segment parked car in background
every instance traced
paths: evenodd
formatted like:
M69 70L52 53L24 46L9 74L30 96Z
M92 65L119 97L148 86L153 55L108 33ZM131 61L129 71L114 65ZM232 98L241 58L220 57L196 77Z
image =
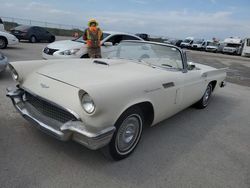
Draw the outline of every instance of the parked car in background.
M190 49L192 44L193 44L194 38L195 37L187 37L187 38L182 41L184 42L181 42L180 47L182 48L186 48Z
M175 46L180 47L180 45L183 41L184 40L176 39L167 39L169 40L165 40L164 43L166 44L170 44Z
M205 50L207 43L204 39L195 39L193 42L192 46L191 44L191 49L196 50Z
M211 41L207 41L207 45L206 46L205 51L210 52L214 52L215 53L219 51L218 49L219 47L219 43L217 42Z
M243 41L243 45L242 56L250 57L250 36L249 38L245 38Z
M43 49L42 56L44 59L48 59L69 58L88 58L87 49L86 43L81 36L77 39L69 40L57 41L48 45L48 46ZM139 37L135 35L126 33L109 31L104 31L103 34L103 39L101 43L102 54L106 54L113 49L112 47L118 44L123 40L144 40Z
M55 35L51 34L50 32L43 28L38 26L32 26L20 25L22 26L18 26L13 29L11 29L11 33L16 36L19 40L27 40L32 43L40 42L41 41L54 42L55 40Z
M136 36L137 36L144 40L145 41L150 41L150 36L148 34L142 33L137 33Z
M0 73L4 71L6 69L7 65L8 62L7 57L5 57L0 51Z
M63 60L35 61L11 62L9 66L14 79L18 83L18 87L8 91L7 95L12 101L16 109L37 128L62 141L73 140L93 150L105 147L105 149L115 161L126 158L133 152L140 140L144 128L155 125L165 119L170 117L193 104L198 108L202 109L207 107L213 92L219 88L225 86L226 69L216 69L212 67L200 64L188 63L185 52L175 46L152 42L136 40L121 42L111 54L108 59L77 59Z
M180 47L181 43L183 42L183 40L177 39L177 40L174 45L178 47Z
M229 37L231 38L226 38L224 41L225 46L224 47L222 51L224 53L237 55L241 55L242 51L242 39L238 38Z
M223 48L224 48L226 44L225 45L224 41L220 41L218 44L218 48L217 52L219 53L223 53Z
M0 19L0 31L5 31L4 24L1 18Z
M4 49L5 48L9 45L15 45L19 43L18 39L13 35L5 31L0 31L0 49Z

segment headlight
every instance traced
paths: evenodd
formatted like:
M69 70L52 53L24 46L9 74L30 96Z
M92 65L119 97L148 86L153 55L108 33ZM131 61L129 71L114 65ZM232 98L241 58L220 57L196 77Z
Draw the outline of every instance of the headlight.
M70 50L66 50L62 52L59 53L62 55L73 55L77 53L80 49L74 49Z
M16 81L20 80L19 79L19 76L17 72L12 65L8 64L10 70L12 75L12 78Z
M81 101L82 106L85 111L89 114L93 113L95 110L95 105L92 98L88 95L90 94L84 93L86 94L83 94Z

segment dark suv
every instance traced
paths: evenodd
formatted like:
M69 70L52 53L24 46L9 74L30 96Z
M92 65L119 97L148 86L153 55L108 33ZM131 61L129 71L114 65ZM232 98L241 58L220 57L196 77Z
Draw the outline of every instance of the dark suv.
M15 35L19 40L28 40L32 43L39 42L39 41L43 41L54 42L55 40L55 36L43 28L42 27L34 26L28 26L22 25L17 27L16 27L13 29L11 29L11 34Z

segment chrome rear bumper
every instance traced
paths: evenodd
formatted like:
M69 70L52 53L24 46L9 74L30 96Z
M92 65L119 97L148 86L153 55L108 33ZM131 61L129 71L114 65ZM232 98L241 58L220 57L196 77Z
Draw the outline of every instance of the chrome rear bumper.
M95 150L100 148L108 144L112 138L115 129L114 125L106 129L99 131L88 130L91 129L85 125L82 121L77 118L75 120L69 121L65 123L60 122L57 120L47 116L41 113L33 106L27 101L24 100L24 96L25 92L23 89L17 89L13 90L6 90L8 91L6 96L12 100L13 104L17 110L24 118L32 123L36 127L42 131L62 141L67 141L71 139L81 144L90 149Z

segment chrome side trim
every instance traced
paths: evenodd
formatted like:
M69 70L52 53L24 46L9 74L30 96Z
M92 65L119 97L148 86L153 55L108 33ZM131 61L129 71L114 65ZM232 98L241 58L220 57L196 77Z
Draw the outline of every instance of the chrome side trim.
M74 85L68 83L55 78L49 76L38 72L35 72L38 74L51 79L65 84L76 88L79 89L80 89L80 88Z

